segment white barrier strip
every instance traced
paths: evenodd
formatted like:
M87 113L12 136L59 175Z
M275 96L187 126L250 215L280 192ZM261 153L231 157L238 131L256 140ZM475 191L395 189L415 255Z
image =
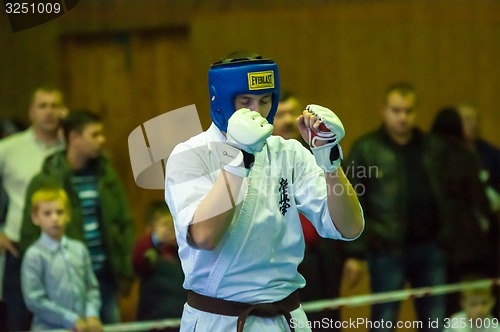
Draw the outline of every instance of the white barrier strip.
M331 310L349 307L355 307L381 303L401 301L414 298L419 298L428 296L441 295L456 292L466 289L485 288L500 285L500 278L498 279L486 279L475 281L444 285L439 286L400 290L376 294L359 295L328 300L321 300L302 303L302 307L306 313L319 312L325 310ZM180 326L180 319L167 319L155 321L139 322L104 325L104 332L138 332L156 329L174 328ZM69 332L66 330L54 330L50 332Z
M390 302L402 301L413 298L417 298L429 296L440 295L456 292L466 289L485 288L500 284L500 279L486 279L482 280L452 284L430 287L426 287L414 289L407 289L381 293L339 298L331 300L321 300L301 304L305 312L320 312L318 311L337 309L347 307L355 307L374 304Z
M104 332L140 332L153 330L158 329L172 328L176 328L180 326L181 319L165 319L163 320L151 321L133 322L123 323L104 325L103 328ZM51 330L47 332L72 332L68 330L61 329L59 330Z
M143 322L139 322L118 324L106 325L104 327L104 332L134 332L147 331L155 329L175 328L180 326L180 319L167 319L163 320Z

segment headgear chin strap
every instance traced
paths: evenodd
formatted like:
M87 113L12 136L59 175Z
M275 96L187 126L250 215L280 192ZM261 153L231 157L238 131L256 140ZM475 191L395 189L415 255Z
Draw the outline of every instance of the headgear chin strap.
M278 66L273 60L267 59L261 59L260 57L255 59L249 58L235 59L214 63L211 67L208 73L208 77L210 101L210 113L212 120L221 131L227 132L227 128L228 120L236 110L234 105L235 97L241 94L261 94L272 93L272 104L270 112L267 117L267 121L272 124L275 116L279 100L280 83L279 79Z

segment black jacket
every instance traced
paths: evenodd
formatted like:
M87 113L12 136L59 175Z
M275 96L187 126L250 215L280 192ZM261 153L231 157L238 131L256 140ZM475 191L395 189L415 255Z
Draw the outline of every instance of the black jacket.
M464 143L456 139L448 138L436 135L430 135L426 143L425 164L430 176L433 190L439 201L439 214L443 225L442 232L442 242L447 250L450 263L456 265L468 265L480 260L487 262L492 259L495 252L493 242L496 235L496 228L491 218L492 216L485 192L485 188L479 177L480 169L480 160L478 155L468 149Z
M366 223L364 233L357 241L350 243L346 248L348 256L360 258L364 258L368 252L402 254L405 246L409 242L434 241L440 231L434 198L423 163L424 136L418 129L414 129L411 141L403 146L397 145L386 133L383 127L377 130L367 134L355 142L347 159L343 163L343 169L353 185L362 206Z

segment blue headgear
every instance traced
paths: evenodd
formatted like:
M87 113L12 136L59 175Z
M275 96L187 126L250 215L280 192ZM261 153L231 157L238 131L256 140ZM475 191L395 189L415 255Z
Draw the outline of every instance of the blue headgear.
M208 73L208 77L210 101L210 114L213 121L218 128L223 132L227 132L227 128L228 120L236 110L234 105L235 97L240 94L259 94L272 93L272 104L270 112L267 117L267 121L272 124L275 116L279 100L280 83L279 78L278 67L274 60L258 58L245 58L233 59L214 63L211 67Z

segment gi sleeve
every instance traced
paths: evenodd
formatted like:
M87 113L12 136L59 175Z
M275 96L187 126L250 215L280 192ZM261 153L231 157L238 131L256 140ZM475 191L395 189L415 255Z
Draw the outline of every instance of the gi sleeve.
M312 224L321 237L347 241L351 241L357 238L345 238L336 228L330 216L327 203L327 191L325 173L316 163L313 155L306 148L299 148L295 155L295 176L294 183L295 201L298 209ZM340 185L339 188L330 188L335 191L347 190Z
M190 246L196 248L188 232L188 227L192 221L196 210L202 201L213 187L214 183L215 173L219 174L220 170L215 167L210 170L209 152L207 146L201 146L190 148L177 146L167 160L166 169L165 199L173 217L177 236L185 239Z

